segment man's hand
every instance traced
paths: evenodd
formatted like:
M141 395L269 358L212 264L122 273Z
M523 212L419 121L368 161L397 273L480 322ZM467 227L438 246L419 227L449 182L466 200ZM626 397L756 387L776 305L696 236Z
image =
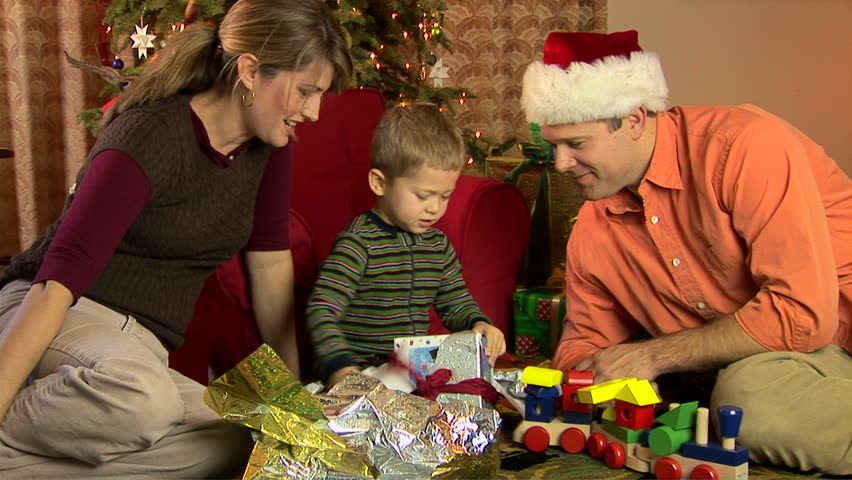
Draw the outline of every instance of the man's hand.
M573 368L577 370L590 370L594 372L595 383L601 383L613 379L634 377L638 379L645 379L653 381L656 377L664 373L662 367L655 359L651 348L645 343L626 343L616 345L600 350L595 354L581 361Z
M700 371L719 368L749 356L764 352L768 350L750 337L739 325L733 315L728 315L703 326L684 330L637 343L627 343L610 346L577 363L574 369L594 371L596 384L616 378L633 377L640 379L654 380L661 374L690 371Z
M472 330L483 335L487 341L486 351L490 365L494 367L497 358L506 352L506 344L503 332L489 323L480 321L473 326Z
M353 366L348 366L340 369L334 372L329 378L328 382L327 389L329 389L341 381L350 374L355 373L359 373L361 372L360 368Z

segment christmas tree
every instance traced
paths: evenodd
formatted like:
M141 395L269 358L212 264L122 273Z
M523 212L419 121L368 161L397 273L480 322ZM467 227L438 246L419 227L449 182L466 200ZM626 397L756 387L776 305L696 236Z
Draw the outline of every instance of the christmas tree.
M451 43L442 26L443 16L448 4L442 0L324 0L349 36L351 53L354 64L353 87L367 87L381 90L390 104L418 101L430 101L454 113L474 95L465 88L444 86L444 80L448 78L447 69L437 55L443 50L451 51ZM104 17L98 51L101 66L96 68L111 84L108 93L114 97L159 49L165 46L172 34L186 27L188 21L219 21L235 0L113 0L95 0L103 7ZM484 159L491 143L479 133L465 129L466 142L471 161ZM93 130L100 118L100 109L96 108L81 113L81 118ZM132 66L114 54L125 51L129 46L132 52Z

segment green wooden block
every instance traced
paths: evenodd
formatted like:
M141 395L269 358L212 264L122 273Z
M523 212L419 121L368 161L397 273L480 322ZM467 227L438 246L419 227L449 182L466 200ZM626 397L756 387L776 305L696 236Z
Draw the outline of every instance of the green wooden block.
M640 443L643 430L635 430L624 427L614 422L607 420L601 420L601 425L606 431L625 443Z
M675 430L668 426L660 426L652 430L649 436L648 442L652 451L658 455L664 456L679 451L682 445L693 438L693 430L689 429Z
M675 430L680 430L694 427L696 414L699 402L696 401L683 404L657 417L656 422L667 426Z

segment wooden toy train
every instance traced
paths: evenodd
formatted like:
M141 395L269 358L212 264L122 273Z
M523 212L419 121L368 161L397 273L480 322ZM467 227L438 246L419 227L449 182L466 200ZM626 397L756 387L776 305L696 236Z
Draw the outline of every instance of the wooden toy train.
M692 402L681 405L671 404L668 411L655 418L655 405L662 402L649 381L632 378L614 380L595 385L592 372L570 370L564 376L562 371L537 367L527 367L521 376L526 388L524 419L513 432L513 440L523 444L532 451L542 451L551 446L560 446L569 453L579 453L585 449L593 457L602 458L611 469L626 467L641 472L652 473L659 479L748 479L748 449L735 445L742 419L742 409L734 406L718 407L721 444L710 442L708 436L709 411ZM593 418L595 405L613 400L616 406L605 408L599 418ZM561 400L561 418L556 414Z

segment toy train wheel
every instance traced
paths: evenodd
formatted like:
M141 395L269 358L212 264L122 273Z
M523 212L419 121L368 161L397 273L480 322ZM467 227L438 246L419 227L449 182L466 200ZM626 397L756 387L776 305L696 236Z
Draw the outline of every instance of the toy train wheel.
M664 480L680 480L683 474L681 466L677 461L669 457L664 457L656 462L654 469L654 473L657 479Z
M624 447L620 444L616 443L610 443L605 450L604 458L607 466L612 469L619 469L623 468L626 460Z
M702 464L695 467L692 471L689 478L697 480L718 480L720 477L717 471L711 466L704 464Z
M546 450L550 444L550 436L547 430L540 426L534 426L525 432L524 437L524 445L530 450L534 452L540 452Z
M565 451L573 454L582 452L586 445L586 436L583 431L575 427L571 427L563 431L560 437L560 444Z
M602 434L598 433L594 433L590 435L587 444L588 454L594 458L601 458L604 454L607 444L607 440Z

